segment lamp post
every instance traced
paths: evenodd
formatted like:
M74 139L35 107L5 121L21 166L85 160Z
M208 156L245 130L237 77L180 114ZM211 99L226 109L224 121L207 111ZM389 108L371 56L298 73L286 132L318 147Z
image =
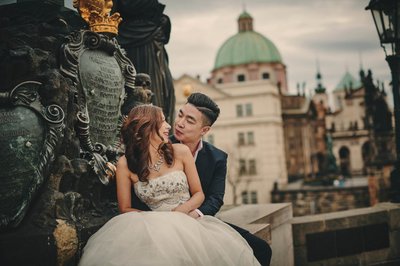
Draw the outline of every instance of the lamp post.
M392 77L392 88L394 105L395 127L396 153L396 160L393 171L391 173L391 198L393 202L400 202L400 96L399 89L400 67L400 0L371 0L366 9L371 11L382 47L385 53L386 59L390 68Z

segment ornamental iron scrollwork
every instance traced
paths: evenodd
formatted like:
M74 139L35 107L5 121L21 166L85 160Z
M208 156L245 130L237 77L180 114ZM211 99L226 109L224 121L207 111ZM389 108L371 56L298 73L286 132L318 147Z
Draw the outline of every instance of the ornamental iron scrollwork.
M35 81L26 81L16 86L11 92L3 93L0 96L0 101L3 105L0 109L0 152L0 163L2 171L0 173L0 228L17 227L21 222L26 214L28 209L39 190L47 179L49 175L49 169L55 159L55 154L59 143L63 136L64 122L64 112L60 106L53 104L47 106L43 106L38 92L42 83Z

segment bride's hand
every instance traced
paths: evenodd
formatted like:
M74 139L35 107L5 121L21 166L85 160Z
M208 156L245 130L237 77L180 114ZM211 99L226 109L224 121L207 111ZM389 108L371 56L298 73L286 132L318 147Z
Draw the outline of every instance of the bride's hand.
M172 210L172 211L176 211L181 212L186 214L190 214L188 213L192 210L188 209L187 205L186 207L185 204L180 204L182 205L179 205L173 209Z
M195 211L191 211L191 213L190 211L188 215L191 217L196 219L200 217L198 213Z

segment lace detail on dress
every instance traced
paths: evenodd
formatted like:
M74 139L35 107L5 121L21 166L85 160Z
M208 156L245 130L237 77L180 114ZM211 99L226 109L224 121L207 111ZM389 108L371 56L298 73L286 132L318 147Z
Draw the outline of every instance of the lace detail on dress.
M148 183L142 182L138 182L134 184L135 194L154 211L169 211L190 199L189 187L187 181L186 174L182 171L174 171L153 179L150 179Z

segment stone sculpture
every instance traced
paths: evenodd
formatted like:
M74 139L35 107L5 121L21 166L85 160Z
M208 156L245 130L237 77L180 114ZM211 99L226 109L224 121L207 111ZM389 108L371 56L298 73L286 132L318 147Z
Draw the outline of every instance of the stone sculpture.
M0 107L0 218L0 265L75 265L79 258L81 250L90 235L109 219L118 213L116 204L115 181L110 180L115 168L114 164L124 150L118 135L125 115L134 105L151 102L150 81L145 74L136 75L134 66L116 40L120 19L118 14L110 14L112 0L73 1L82 16L54 1L28 0L18 3L0 6Z

